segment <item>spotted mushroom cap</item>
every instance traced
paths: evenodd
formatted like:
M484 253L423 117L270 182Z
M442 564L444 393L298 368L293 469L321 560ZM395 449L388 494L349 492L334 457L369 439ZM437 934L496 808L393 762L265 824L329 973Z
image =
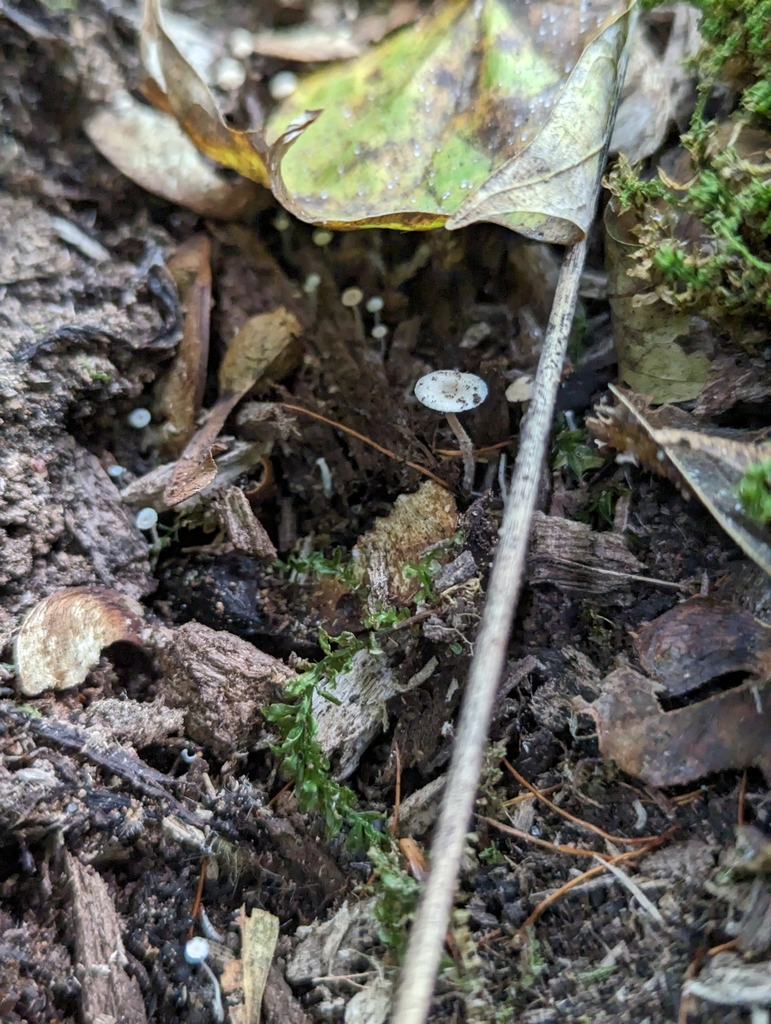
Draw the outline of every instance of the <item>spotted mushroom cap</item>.
M488 388L484 380L474 374L451 370L438 370L421 377L416 383L414 391L420 403L433 410L446 413L450 412L455 413L474 409L484 401L488 393Z

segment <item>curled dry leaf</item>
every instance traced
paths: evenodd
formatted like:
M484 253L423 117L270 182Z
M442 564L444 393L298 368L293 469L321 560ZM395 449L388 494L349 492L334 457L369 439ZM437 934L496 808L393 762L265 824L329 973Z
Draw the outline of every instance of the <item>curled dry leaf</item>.
M595 407L595 417L587 421L587 426L600 442L632 455L638 462L671 480L687 492L696 496L739 547L763 569L771 575L771 538L768 531L746 515L737 495L737 488L747 468L771 458L771 443L757 440L751 435L737 438L736 433L707 428L678 408L667 406L651 411L646 398L609 385L619 404L613 407L602 405Z
M204 392L209 349L211 293L211 245L207 236L197 234L181 245L168 262L168 267L175 280L185 312L184 331L172 364L159 386L155 407L157 413L165 419L165 446L174 457L180 453L193 435Z
M634 641L635 650L644 670L664 685L668 696L677 696L689 693L717 678L735 673L749 674L761 681L771 677L771 628L747 611L725 602L697 596L676 606L639 630Z
M137 184L156 195L193 210L202 216L226 219L248 217L259 207L258 191L253 182L245 180L229 182L209 164L171 114L142 105L127 93L119 93L111 104L100 107L84 123L84 130L98 151L120 171Z
M771 777L771 628L728 603L697 598L676 606L641 631L636 643L640 659L653 678L624 665L607 676L600 685L600 697L590 704L576 698L576 706L592 715L597 724L601 753L623 770L655 786L682 785L715 771L758 766ZM714 694L697 703L665 711L660 703L664 698L677 699L735 671L751 675L738 687Z
M250 318L230 341L219 371L220 396L209 412L205 423L189 442L176 464L162 497L166 505L172 507L181 503L210 484L217 474L213 446L231 411L259 379L269 375L278 380L291 370L296 363L299 352L293 341L302 332L297 318L282 306L271 312L260 314Z
M35 696L50 690L62 690L81 684L98 660L103 649L119 641L141 644L144 610L137 601L109 588L94 586L59 590L50 595L34 607L24 620L15 641L14 652L19 692L25 696Z
M209 496L216 490L230 486L243 474L248 473L261 463L263 459L271 453L272 441L248 443L231 440L226 451L214 457L216 476L207 486L177 506L180 511L188 511L198 504L201 497ZM121 499L127 504L135 508L151 507L161 514L171 508L164 500L163 496L178 463L172 462L160 466L126 486L120 493Z

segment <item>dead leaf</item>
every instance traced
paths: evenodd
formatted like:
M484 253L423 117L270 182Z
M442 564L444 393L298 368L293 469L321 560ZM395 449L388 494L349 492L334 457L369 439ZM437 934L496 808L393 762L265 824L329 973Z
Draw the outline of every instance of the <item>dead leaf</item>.
M629 452L642 464L669 479L700 500L739 547L763 569L771 575L771 537L768 531L746 515L737 495L737 488L748 467L771 457L771 442L758 442L755 437L705 427L682 410L668 406L650 411L646 399L610 385L610 389L620 404L614 407L595 406L595 418L587 420L587 427L604 444L608 444L622 452Z
M216 474L210 484L177 506L178 511L189 511L197 505L202 497L208 496L217 490L232 485L240 476L253 470L271 452L272 440L249 443L227 439L227 449L214 457ZM171 508L164 500L163 495L175 471L177 463L171 462L160 466L129 484L120 493L121 500L134 508L151 507L161 514Z
M155 81L179 125L200 151L223 165L239 172L242 176L267 187L270 181L267 165L268 155L261 133L238 131L227 126L207 85L163 29L160 10L160 0L145 0L141 39L142 58L145 68Z
M226 219L250 218L260 206L258 190L251 181L228 181L213 168L171 115L141 104L127 92L116 95L111 104L102 106L86 119L83 126L86 133L100 153L122 173L149 192L193 210L202 216Z
M537 2L524 7L496 0L471 5L467 0L452 0L358 59L307 78L271 119L267 136L275 141L271 156L274 193L299 218L336 227L375 225L408 229L457 228L486 219L543 240L569 242L582 237L593 215L593 199L606 116L613 99L616 66L626 34L626 4ZM278 138L294 123L303 126L290 151ZM313 126L300 121L305 110L324 111Z
M230 341L219 371L220 397L208 413L205 423L190 441L177 462L163 494L163 501L171 507L179 504L210 484L216 475L213 446L231 411L258 380L268 375L280 380L296 363L298 352L292 343L301 332L300 323L282 306L269 313L259 314L249 319Z
M184 332L171 366L160 383L155 404L155 412L164 419L165 447L175 456L181 452L194 433L203 397L208 362L211 295L211 246L207 235L196 235L181 245L168 262L168 267L176 282L185 311Z
M680 696L698 689L713 679L739 672L751 675L762 682L771 677L771 628L747 611L726 602L703 597L695 597L679 604L639 630L634 641L635 651L644 670L665 686L667 696Z
M657 699L662 685L625 665L603 678L600 697L590 705L577 697L575 707L591 715L596 722L601 753L624 771L654 786L662 787L686 784L713 772L757 766L771 779L771 684L751 680L729 691L717 694L699 703L667 712L663 711Z
M141 634L144 624L144 610L138 602L123 594L105 587L94 586L70 588L56 591L37 604L24 619L14 644L14 657L20 693L26 696L37 696L49 690L61 690L80 685L97 662L103 649L119 641L142 644Z
M353 61L310 76L271 119L268 137L227 127L208 88L161 27L159 0L146 0L142 36L143 60L182 128L204 154L271 189L282 204L303 220L344 228L376 226L421 230L445 225L452 230L480 220L492 221L544 241L570 243L584 237L592 218L607 116L615 99L617 67L628 29L629 0L539 0L525 8L503 0L450 0L418 22Z
M657 152L665 140L667 132L673 123L683 127L685 108L692 102L695 91L694 75L688 62L696 55L702 43L698 28L699 12L688 4L678 3L667 9L659 8L639 20L632 41L628 65L610 147L611 153L622 152L632 165ZM670 22L668 36L663 52L657 52L650 40L651 24L654 20L659 31L666 28L666 20Z

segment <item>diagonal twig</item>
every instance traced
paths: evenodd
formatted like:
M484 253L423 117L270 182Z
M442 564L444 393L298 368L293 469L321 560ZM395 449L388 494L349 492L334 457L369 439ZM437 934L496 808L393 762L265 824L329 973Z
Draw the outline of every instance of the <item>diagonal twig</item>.
M527 548L565 355L588 244L585 238L568 249L561 267L534 386L533 398L521 432L520 445L490 580L487 598L466 689L440 815L432 845L431 867L412 930L391 1018L392 1024L425 1024L449 922L467 831L473 808L489 724L506 655L511 626L522 588ZM632 13L615 84L615 90L599 165L601 174L604 167L634 26ZM600 190L599 177L595 189L595 202Z

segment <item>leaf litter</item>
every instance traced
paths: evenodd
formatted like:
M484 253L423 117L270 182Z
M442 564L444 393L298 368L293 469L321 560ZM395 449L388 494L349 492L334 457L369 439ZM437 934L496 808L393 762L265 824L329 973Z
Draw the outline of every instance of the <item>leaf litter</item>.
M105 920L130 923L122 938L161 1020L209 1013L212 987L184 964L183 949L190 925L220 936L210 939L214 969L236 1019L241 986L259 992L267 1021L387 1015L397 955L420 885L404 871L415 852L377 852L391 806L404 794L400 850L427 847L502 511L505 447L518 435L521 409L505 407L503 393L515 373L533 373L554 282L540 281L536 268L555 264L553 253L517 242L496 227L472 227L446 242L430 233L416 244L378 231L328 240L322 247L294 220L265 209L252 224L220 227L156 204L149 219L126 222L115 175L94 191L85 156L82 192L100 213L93 223L66 204L53 162L42 191L101 253L132 253L151 247L175 274L180 296L166 289L168 318L183 326L184 342L130 357L97 347L80 307L59 312L47 337L33 289L47 298L115 289L102 254L96 271L41 231L23 274L7 274L12 319L23 304L38 356L17 372L26 412L42 408L46 373L67 407L59 460L74 458L70 430L92 461L63 478L63 526L24 526L49 455L45 433L7 475L2 570L10 575L0 621L9 636L17 632L22 611L51 594L71 597L94 563L121 595L138 596L115 552L141 542L162 589L148 603L144 641L88 651L85 682L35 700L35 715L4 699L8 756L0 771L0 818L38 869L6 879L3 913L24 928L7 931L11 993L44 990L25 965L47 949L55 978L74 977L68 941L47 933L39 907L37 878L51 879L55 896L63 864L39 837L53 833L106 880ZM461 885L463 903L447 932L452 965L445 967L433 1018L479 1020L552 1011L599 1019L615 1011L674 1020L673 1000L689 963L690 946L725 938L732 906L714 862L731 844L738 802L760 831L764 822L767 598L750 564L698 508L644 472L604 452L585 458L581 438L567 454L556 451ZM628 424L612 428L679 485L731 495L763 451L764 435L715 434L705 405L690 419L628 399L651 429L630 441ZM495 398L469 431L479 445L470 499L453 499L458 483L454 441L410 403L411 383L428 370L453 365L483 375ZM645 844L621 857L622 874L594 867L566 885L567 851L587 844L582 821L625 841L663 835L669 868ZM360 904L369 928L351 923L320 970L301 978L288 967L303 940L303 930L329 925L347 897ZM732 352L735 384L716 397L712 359L723 335L699 336L712 368L712 401L729 410L739 397L754 432L763 388L740 383L758 352ZM129 517L104 519L109 469L134 509L156 506L160 514L157 538L134 538ZM427 489L445 512L417 517L422 533L413 547L392 508L413 499L420 480L413 466L439 477ZM743 978L720 973L718 957L685 992L698 1013L697 998L734 997ZM215 409L214 421L176 480L184 499L171 511L163 496L202 408ZM252 899L269 907L269 931L281 922L274 966L269 940L252 955L244 923ZM552 804L523 800L498 771L504 753ZM335 745L313 726L329 714L346 723L363 713L366 729ZM363 701L360 662L387 667L388 695ZM590 350L606 327L601 288L582 308ZM274 310L296 318L295 337L270 345L263 330ZM644 938L637 912L646 899L661 917L655 942ZM158 155L154 192L187 203L184 188L163 190L173 177ZM575 350L574 373L602 392L607 380ZM365 300L382 295L383 346L365 340L375 323ZM363 333L340 300L345 288L360 287ZM577 697L599 721L600 755L583 716L576 718ZM725 478L714 486L688 453L714 461ZM298 775L291 744L300 742L317 774ZM768 942L756 928L750 949L763 971ZM322 279L313 304L298 295L310 273ZM344 822L342 837L326 841L321 817ZM505 836L484 820L510 813L515 823ZM135 890L123 888L121 864L137 863ZM761 917L766 886L759 878L749 910ZM126 417L137 406L153 412L139 431ZM269 372L272 352L287 351L290 369ZM257 958L256 979L244 986L241 962ZM704 782L696 800L669 787ZM161 994L184 976L173 1010ZM24 262L10 233L6 264ZM90 489L89 502L72 503L72 486ZM30 134L18 134L21 160L29 160ZM16 458L19 426L11 425L8 457ZM228 109L222 91L206 116ZM736 767L751 766L747 784L739 787ZM706 586L723 597L690 597ZM256 383L262 403L244 400ZM615 999L622 982L628 987L624 1006Z

